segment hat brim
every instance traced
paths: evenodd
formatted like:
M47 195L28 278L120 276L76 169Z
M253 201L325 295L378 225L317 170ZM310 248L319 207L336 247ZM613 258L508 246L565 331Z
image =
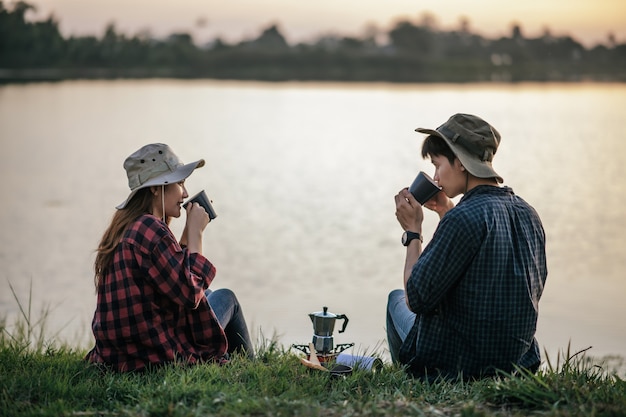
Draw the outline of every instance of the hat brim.
M497 182L502 183L503 179L493 168L491 162L487 161L481 161L474 155L473 155L463 147L457 144L437 130L421 128L418 128L414 131L421 133L437 136L443 139L458 158L464 167L474 176L480 178L495 178Z
M189 177L194 170L205 165L205 161L202 159L191 163L180 166L173 172L169 172L158 176L147 181L143 184L135 189L133 189L127 199L116 207L116 209L123 209L139 190L152 186L165 185L179 182Z

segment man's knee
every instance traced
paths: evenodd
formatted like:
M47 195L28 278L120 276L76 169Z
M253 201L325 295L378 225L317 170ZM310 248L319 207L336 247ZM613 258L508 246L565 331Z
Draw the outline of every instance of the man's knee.
M391 291L388 296L387 308L388 310L393 307L393 306L399 302L401 302L405 303L404 298L405 300L405 294L404 290L400 289L396 289L396 290Z

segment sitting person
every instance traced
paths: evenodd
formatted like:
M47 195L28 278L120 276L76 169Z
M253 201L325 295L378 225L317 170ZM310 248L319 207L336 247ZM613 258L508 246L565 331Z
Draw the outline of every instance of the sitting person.
M544 229L536 211L508 187L498 185L504 180L492 168L492 160L500 142L500 136L496 129L480 118L472 115L456 114L437 129L416 129L427 134L422 147L422 157L430 157L435 167L434 179L443 190L424 205L439 214L440 221L430 243L422 250L423 208L406 188L395 196L397 220L405 231L402 242L407 247L404 271L404 289L395 290L389 295L387 309L387 335L392 361L403 364L414 375L428 379L439 377L473 379L493 375L499 370L510 372L517 366L535 371L540 363L540 352L535 336L538 314L538 305L547 276ZM456 207L449 198L464 194Z
M215 266L202 255L202 234L211 219L198 203L189 204L186 209L186 224L179 242L169 228L170 219L181 216L181 205L188 196L184 181L195 169L204 166L204 159L184 165L168 146L163 144L148 144L129 156L124 163L131 192L127 199L119 205L99 244L95 261L95 283L97 294L97 304L92 323L95 346L85 357L91 362L104 364L116 371L138 371L156 365L174 362L188 364L203 362L224 362L227 353L240 352L252 357L253 350L242 310L235 295L228 289L208 290L216 274Z

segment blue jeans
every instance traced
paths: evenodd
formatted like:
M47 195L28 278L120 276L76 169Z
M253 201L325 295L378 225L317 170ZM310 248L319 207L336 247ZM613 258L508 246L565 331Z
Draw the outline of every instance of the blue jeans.
M254 353L248 330L241 306L234 293L228 289L220 289L213 291L209 289L205 291L207 299L220 325L224 329L228 342L228 353L240 352L246 354L249 358L254 358Z
M390 353L393 363L399 363L399 351L403 343L415 322L416 314L410 311L406 303L405 291L401 289L391 291L388 297L386 320L387 336Z

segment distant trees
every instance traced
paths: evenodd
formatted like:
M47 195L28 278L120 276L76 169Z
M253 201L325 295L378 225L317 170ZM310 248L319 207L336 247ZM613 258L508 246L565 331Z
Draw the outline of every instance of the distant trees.
M599 45L589 50L570 37L553 37L548 29L539 38L525 38L520 24L514 24L508 37L490 39L471 33L469 19L462 18L456 31L438 31L433 15L424 15L419 23L403 20L396 23L386 34L374 27L370 28L364 38L327 36L308 44L289 45L275 23L263 30L257 38L230 45L217 38L208 47L198 47L189 33L175 33L164 39L156 40L147 31L131 37L118 32L114 24L109 24L100 38L89 36L63 38L53 15L42 21L29 22L25 16L36 7L23 1L15 2L10 10L0 1L0 80L123 77L194 77L272 80L315 80L423 82L510 81L534 80L539 81L561 80L572 81L586 79L626 81L626 44L618 44L614 36L609 33L606 45Z
M16 2L12 10L7 10L0 0L0 67L6 67L13 68L25 66L32 66L37 67L47 65L53 62L57 62L64 55L64 41L58 29L58 24L54 18L50 17L44 21L32 23L26 23L25 16L27 12L35 7L23 1Z
M429 27L416 26L407 21L401 21L388 33L392 44L398 52L409 54L418 54L426 56L433 53L434 43L434 34Z

